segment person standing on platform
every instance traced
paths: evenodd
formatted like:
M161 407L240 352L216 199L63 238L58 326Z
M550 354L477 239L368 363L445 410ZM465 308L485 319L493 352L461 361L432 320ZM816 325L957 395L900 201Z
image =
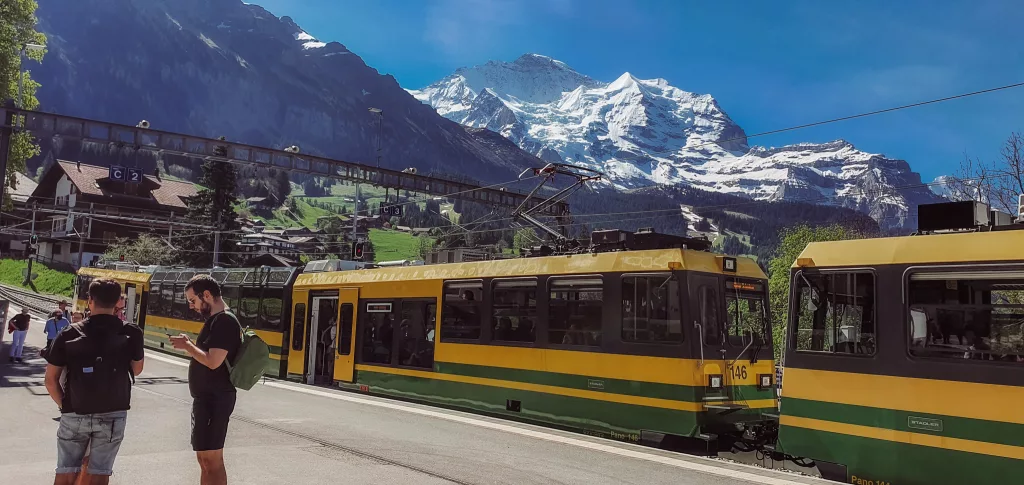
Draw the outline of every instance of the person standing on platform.
M10 349L9 360L12 364L16 362L20 363L23 361L22 356L26 338L30 325L31 318L27 308L23 308L20 313L16 315L9 321L8 328L8 332L12 334L12 344Z
M227 485L227 476L224 463L223 452L229 420L236 402L236 390L230 379L228 364L234 361L242 342L242 329L239 322L222 299L220 286L210 275L196 275L186 285L184 291L190 309L197 312L205 318L205 322L194 344L185 333L170 338L174 348L187 351L192 358L189 367L188 378L190 393L193 398L191 442L201 469L201 485Z
M58 310L54 310L51 314L44 327L44 331L47 336L47 342L43 353L48 352L53 342L61 331L70 325L70 323L65 317L65 312Z
M113 471L113 465L123 439L134 377L142 372L144 363L143 332L138 326L124 323L114 316L121 289L116 281L109 279L97 279L88 286L90 317L83 322L72 325L58 334L46 356L48 363L45 374L45 387L62 413L58 430L58 452L55 485L73 485L88 453L88 474L91 485L105 485ZM61 377L66 369L66 384L61 386Z
M70 323L72 319L72 312L67 307L69 302L65 299L62 299L58 304L58 308L62 313L64 318Z

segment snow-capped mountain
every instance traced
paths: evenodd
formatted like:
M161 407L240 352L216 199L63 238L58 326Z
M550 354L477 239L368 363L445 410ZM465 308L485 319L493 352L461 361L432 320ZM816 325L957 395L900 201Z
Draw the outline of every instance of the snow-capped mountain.
M871 215L884 227L904 226L917 203L935 201L936 195L921 185L920 176L904 161L865 152L842 140L821 144L800 144L776 148L748 147L744 130L730 119L710 94L694 94L671 86L665 79L642 80L626 73L608 84L578 73L562 62L536 54L527 54L512 62L491 62L471 68L463 68L422 90L409 90L419 100L435 108L439 114L464 125L496 131L542 159L584 165L608 174L608 183L623 189L658 184L682 184L764 200L801 200L855 208Z

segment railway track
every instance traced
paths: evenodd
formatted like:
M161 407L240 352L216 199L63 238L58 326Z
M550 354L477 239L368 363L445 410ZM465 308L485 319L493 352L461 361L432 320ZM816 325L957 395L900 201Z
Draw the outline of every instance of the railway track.
M27 308L31 311L40 314L46 314L52 311L56 308L59 301L65 298L55 296L38 294L27 290L6 285L0 284L0 298L5 299L12 303L8 313L18 311L22 308Z

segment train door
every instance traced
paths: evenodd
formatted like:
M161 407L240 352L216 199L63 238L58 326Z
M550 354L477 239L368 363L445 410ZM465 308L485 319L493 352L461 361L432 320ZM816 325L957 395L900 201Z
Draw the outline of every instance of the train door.
M356 331L356 311L358 307L358 299L359 295L358 288L346 288L340 290L340 313L338 322L334 360L334 379L343 382L353 382L354 376L355 339L353 337Z
M333 378L334 355L339 309L339 298L336 293L331 296L312 296L311 301L311 309L306 342L306 365L305 380L307 384L330 384Z
M704 388L704 402L709 403L731 400L725 369L725 355L726 355L722 298L719 278L713 275L691 274L688 281L691 313L696 337L692 345L693 351L701 363L696 370L698 381L702 383Z
M138 314L137 316L138 303L137 299L138 295L136 285L132 283L125 283L125 294L126 298L124 312L124 320L127 322L138 324Z

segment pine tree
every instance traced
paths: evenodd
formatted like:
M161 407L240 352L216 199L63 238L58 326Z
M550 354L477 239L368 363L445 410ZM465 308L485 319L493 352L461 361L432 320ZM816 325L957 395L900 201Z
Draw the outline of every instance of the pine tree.
M216 227L221 231L220 252L220 265L225 266L238 259L235 254L237 235L240 225L237 220L236 206L238 202L236 194L237 188L237 177L235 167L230 163L207 159L202 166L203 174L199 182L203 188L187 202L188 210L188 220L192 223ZM187 246L187 251L182 252L183 262L196 267L208 267L213 265L214 234L207 230L192 231L196 235L181 246Z

